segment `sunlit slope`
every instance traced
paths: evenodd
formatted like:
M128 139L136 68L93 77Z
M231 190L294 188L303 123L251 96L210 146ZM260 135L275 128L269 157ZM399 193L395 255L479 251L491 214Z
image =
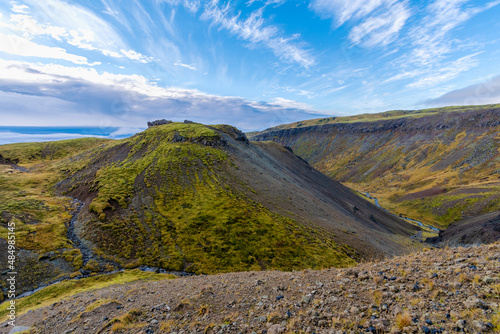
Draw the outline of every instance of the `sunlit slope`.
M55 184L67 176L67 163L60 164L62 160L106 144L110 140L89 138L87 139L67 140L55 142L12 144L0 146L0 249L2 254L7 254L7 241L9 224L15 233L17 250L14 269L19 273L16 284L17 294L30 289L43 282L67 275L82 268L81 252L68 241L66 234L66 224L71 217L72 202L70 198L58 196L54 189ZM8 256L0 256L0 271L5 271L8 267ZM4 287L7 276L0 276L0 282ZM0 301L4 295L0 293Z
M475 216L497 210L500 204L500 107L496 105L473 107L458 107L437 109L430 113L426 111L405 114L403 118L394 118L393 112L387 113L388 119L384 120L384 114L375 115L373 120L357 121L358 115L348 122L306 127L293 127L281 130L267 130L253 136L254 140L273 140L293 148L294 152L328 175L358 190L369 192L380 199L382 205L398 213L431 223L442 228L465 217ZM312 121L317 125L321 121Z

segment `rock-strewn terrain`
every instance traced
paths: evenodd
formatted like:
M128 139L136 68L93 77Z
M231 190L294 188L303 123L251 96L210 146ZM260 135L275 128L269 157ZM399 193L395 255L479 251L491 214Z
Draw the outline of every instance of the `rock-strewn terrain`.
M247 272L206 276L198 276L153 282L141 282L124 285L117 285L90 293L83 293L41 309L31 311L19 317L16 324L31 327L32 331L38 333L277 333L452 333L456 332L477 333L498 332L500 328L498 305L500 298L500 243L477 247L434 249L379 262L361 264L352 268L315 271L281 272ZM6 333L11 329L1 326L0 333Z

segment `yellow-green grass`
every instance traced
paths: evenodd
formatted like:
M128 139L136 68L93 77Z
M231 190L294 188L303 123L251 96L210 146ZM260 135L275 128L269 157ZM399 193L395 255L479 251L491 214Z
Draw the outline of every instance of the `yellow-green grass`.
M20 248L45 252L72 247L66 237L66 228L65 224L71 217L72 204L70 198L55 196L54 185L65 177L67 170L57 164L65 158L109 142L109 140L94 138L86 138L54 142L10 144L0 146L0 156L25 167L30 167L29 172L19 170L8 165L0 165L0 212L7 212L15 217L10 221L15 223L16 243ZM7 227L0 227L0 238L6 238L8 231Z
M59 301L70 298L79 293L92 291L114 285L128 283L141 280L156 280L173 279L177 277L173 275L145 272L135 269L107 275L101 275L75 280L67 280L51 285L36 292L29 296L16 300L16 316L20 316L30 310L33 310L47 306ZM0 305L0 321L4 321L8 312L9 300Z
M23 166L27 166L42 162L57 160L82 152L95 147L101 145L111 142L113 140L100 138L78 138L80 139L75 139L47 142L41 142L21 143L1 145L0 148L0 155L9 160Z
M405 194L397 185L386 186L384 187L380 184L373 181L369 183L356 183L346 182L345 185L360 192L370 191L370 196L377 198L381 206L397 215L401 215L407 217L420 221L425 224L429 224L441 229L446 229L449 225L462 219L467 216L486 214L493 211L497 211L500 206L500 185L482 184L474 185L482 192L475 194L453 194L453 190L468 190L467 186L462 188L457 186L453 188L446 193L427 197L401 201L398 199ZM417 191L424 190L432 187L426 186L417 189ZM489 200L493 197L498 197L494 200Z

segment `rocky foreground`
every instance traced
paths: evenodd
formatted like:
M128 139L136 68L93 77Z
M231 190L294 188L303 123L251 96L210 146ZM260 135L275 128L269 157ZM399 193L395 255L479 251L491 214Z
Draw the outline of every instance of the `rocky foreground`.
M114 286L89 293L83 293L45 308L32 311L18 318L17 324L29 327L36 333L289 333L448 333L456 332L477 333L498 333L500 329L500 315L498 311L500 299L500 243L478 247L435 249L379 262L361 264L353 268L292 272L248 272L207 276L198 276L152 282L143 282ZM2 325L0 332L7 333L12 329Z

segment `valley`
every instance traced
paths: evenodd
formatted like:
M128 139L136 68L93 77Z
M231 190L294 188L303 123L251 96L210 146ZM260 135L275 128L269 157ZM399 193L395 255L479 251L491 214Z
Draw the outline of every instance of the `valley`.
M497 211L500 206L500 105L488 105L487 106L453 107L415 111L395 111L375 114L304 121L276 127L257 133L248 134L251 139L261 141L271 140L291 147L296 153L325 174L362 193L368 192L379 200L381 205L391 211L432 225L440 229L446 229L449 225L461 220Z
M138 333L148 332L211 333L255 332L262 333L306 332L334 333L362 331L402 333L499 330L498 206L500 183L498 174L500 111L496 106L485 106L477 110L463 108L415 112L393 112L335 120L314 120L249 134L251 141L239 129L226 125L206 125L190 122L152 122L147 130L121 140L90 138L40 143L0 145L0 245L5 250L9 223L16 225L18 286L18 314L21 326L35 333L67 332ZM8 302L0 305L0 316L6 316ZM456 246L493 243L470 249ZM1 261L2 272L7 272L6 258ZM0 276L0 285L6 286L5 276Z

